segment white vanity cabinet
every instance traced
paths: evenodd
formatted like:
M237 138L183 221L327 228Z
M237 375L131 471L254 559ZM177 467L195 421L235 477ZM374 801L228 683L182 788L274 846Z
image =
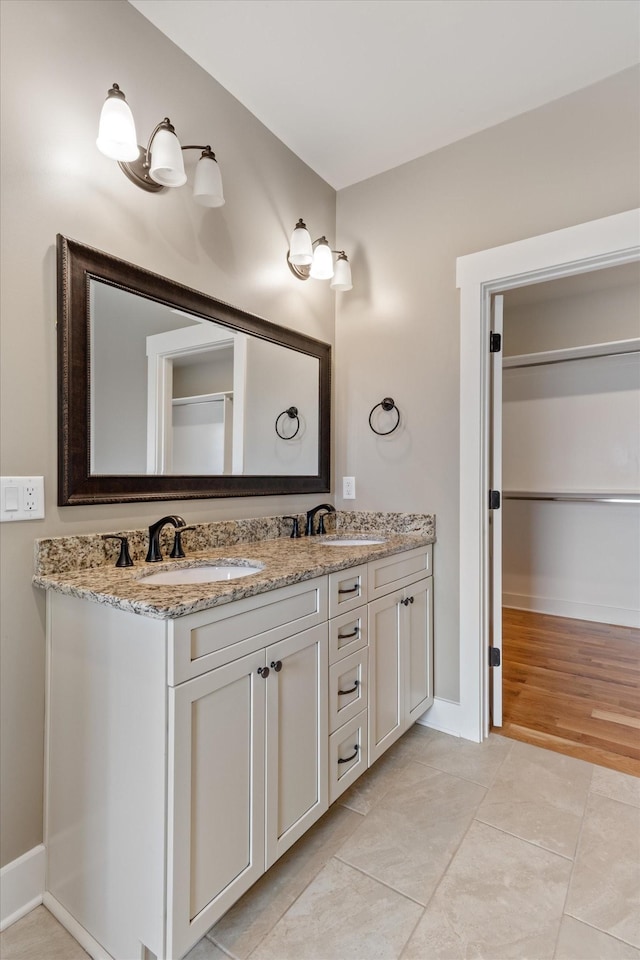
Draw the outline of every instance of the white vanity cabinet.
M127 960L178 960L327 809L432 703L432 546L425 546L168 620L156 619L52 590L47 592L47 697L45 837L47 860L45 904L96 956Z
M433 703L433 657L432 550L431 546L371 562L369 566L369 595L371 599L368 605L369 669L368 745L369 765L376 761Z

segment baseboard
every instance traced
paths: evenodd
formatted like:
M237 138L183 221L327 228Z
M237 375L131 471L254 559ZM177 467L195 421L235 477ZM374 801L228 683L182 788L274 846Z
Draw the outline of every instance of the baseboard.
M40 844L7 865L0 870L0 931L5 929L43 902L45 879L46 854L44 845Z
M58 900L49 893L45 892L43 898L44 905L50 912L94 960L114 960L73 916L60 904Z
M466 722L461 703L435 697L433 706L415 722L419 724L453 736L477 741L475 734L471 733Z
M503 607L525 610L546 614L607 624L640 628L640 611L631 609L622 608L542 597L536 597L507 593L503 593Z

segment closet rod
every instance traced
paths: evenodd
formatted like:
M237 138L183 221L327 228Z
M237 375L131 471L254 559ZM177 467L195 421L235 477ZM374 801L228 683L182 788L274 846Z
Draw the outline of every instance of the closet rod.
M599 502L604 503L640 503L640 494L600 493L566 493L536 492L503 491L503 500L547 501L591 503Z

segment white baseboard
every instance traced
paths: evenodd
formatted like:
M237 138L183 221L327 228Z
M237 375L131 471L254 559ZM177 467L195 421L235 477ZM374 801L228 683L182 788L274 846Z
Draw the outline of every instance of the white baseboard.
M450 735L476 741L476 736L470 734L461 703L435 697L433 706L415 722L427 727Z
M43 902L45 879L46 854L44 845L40 844L7 865L0 870L0 931L5 929Z
M601 623L640 628L640 611L631 609L611 607L603 605L593 604L542 597L536 597L507 593L503 593L503 607L525 610L552 615Z
M112 956L105 951L101 946L69 912L60 904L58 900L46 891L43 898L44 905L50 912L94 960L113 960Z

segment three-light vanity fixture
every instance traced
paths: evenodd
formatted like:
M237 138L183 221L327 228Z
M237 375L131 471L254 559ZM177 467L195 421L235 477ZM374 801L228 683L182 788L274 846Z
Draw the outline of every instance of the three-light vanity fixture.
M201 156L196 165L193 188L194 201L206 207L218 207L224 204L221 175L215 155L209 145L181 145L171 121L166 117L153 129L146 148L139 146L133 116L125 97L115 82L109 91L101 112L97 145L104 155L116 161L129 180L145 191L157 192L166 187L179 187L186 183L187 177L184 167L183 152L189 150L201 150Z
M291 270L298 279L306 280L310 277L314 279L329 279L331 288L340 291L352 290L351 270L348 258L344 250L331 250L325 235L313 241L305 224L300 217L291 236L288 263ZM338 255L334 264L334 254Z

